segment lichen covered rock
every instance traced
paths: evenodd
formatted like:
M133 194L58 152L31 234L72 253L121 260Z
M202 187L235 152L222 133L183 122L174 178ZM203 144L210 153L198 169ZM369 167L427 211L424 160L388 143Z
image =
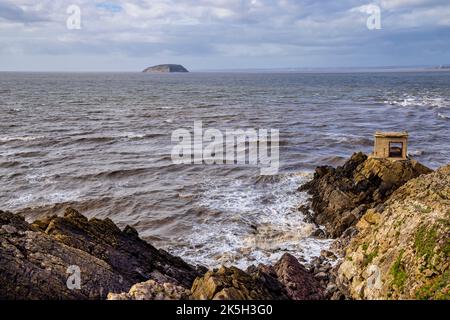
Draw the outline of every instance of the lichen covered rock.
M359 232L351 241L346 251L343 261L338 270L338 278L339 286L355 299L450 299L450 164L428 175L422 175L409 181L393 193L380 209L368 210L356 226Z
M132 286L128 293L109 293L107 299L110 300L184 300L188 299L190 295L190 291L184 287L175 285L172 283L159 283L154 280L148 280L148 281L136 284Z

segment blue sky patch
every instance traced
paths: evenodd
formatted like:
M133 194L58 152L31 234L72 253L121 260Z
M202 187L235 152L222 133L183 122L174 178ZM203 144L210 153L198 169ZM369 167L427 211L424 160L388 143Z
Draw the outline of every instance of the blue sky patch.
M97 3L96 6L97 8L107 10L111 12L120 12L122 11L122 7L120 5L113 3L107 2Z

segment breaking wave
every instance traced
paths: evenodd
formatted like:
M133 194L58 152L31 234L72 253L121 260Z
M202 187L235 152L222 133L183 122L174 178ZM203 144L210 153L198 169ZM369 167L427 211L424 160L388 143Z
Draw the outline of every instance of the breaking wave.
M199 213L202 217L202 222L195 225L191 234L183 240L188 244L186 246L170 246L169 250L189 261L209 266L234 265L244 268L256 263L274 263L285 252L289 252L304 262L308 262L329 246L330 240L315 239L310 237L316 226L304 221L304 216L297 208L309 200L305 193L297 192L298 186L309 179L310 174L285 174L271 180L265 181L257 178L257 183L253 181L235 180L226 185L211 182L204 185L205 192L199 197L197 204Z
M450 101L442 97L428 96L424 96L406 95L402 98L395 98L383 101L385 104L404 107L423 107L442 108L446 108L450 106Z

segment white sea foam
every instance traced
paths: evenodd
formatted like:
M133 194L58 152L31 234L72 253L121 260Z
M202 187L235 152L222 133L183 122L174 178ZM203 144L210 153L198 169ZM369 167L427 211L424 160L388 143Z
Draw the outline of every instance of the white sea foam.
M335 143L339 144L343 144L364 145L371 145L372 143L371 138L370 140L367 136L361 135L350 134L338 133L329 132L324 134L324 137L331 140Z
M450 106L450 101L441 97L432 96L426 95L405 95L404 97L400 98L385 100L384 103L389 105L393 105L405 107L424 107L441 108L445 108Z
M420 156L424 154L424 151L422 150L409 150L408 153L409 155L416 156Z
M73 201L77 200L80 196L80 192L75 190L75 191L48 192L24 193L17 197L11 199L5 203L5 207L12 207L21 208L27 206L41 206L46 205L66 202Z
M297 209L299 205L307 203L307 194L296 191L298 187L308 179L307 175L290 174L280 177L279 181L253 184L239 180L235 180L226 185L217 185L213 182L205 184L206 190L199 199L198 206L216 213L204 216L203 223L195 225L192 234L183 240L189 245L176 248L170 248L171 252L181 256L192 263L199 263L212 267L222 265L235 265L244 269L251 264L266 263L275 263L284 252L288 252L307 262L319 255L321 250L329 247L331 240L321 240L309 237L316 227L304 221L304 217Z
M437 114L439 118L446 120L450 119L450 116L448 115L446 115L442 113L439 113Z
M20 141L32 141L45 138L44 136L0 136L0 142Z
M124 134L120 137L122 137L130 139L141 139L145 137L145 134L141 133L131 132L129 132Z

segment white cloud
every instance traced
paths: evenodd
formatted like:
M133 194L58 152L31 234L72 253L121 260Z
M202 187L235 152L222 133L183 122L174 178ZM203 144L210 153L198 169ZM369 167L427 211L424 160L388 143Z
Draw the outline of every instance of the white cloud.
M26 0L8 1L0 0L0 56L4 62L10 52L21 52L25 58L37 55L62 55L72 53L89 56L96 55L119 54L130 59L146 55L150 58L163 56L167 59L183 57L195 61L201 56L204 60L225 65L233 63L226 57L267 57L267 66L275 64L273 57L282 56L290 63L307 61L307 55L319 56L324 58L351 52L360 55L378 50L380 55L390 55L387 44L400 46L402 41L398 34L408 34L408 45L414 38L422 46L426 38L433 38L429 45L436 45L437 34L450 35L450 3L446 0L377 0L365 2L353 0L336 1L288 0L169 0L105 1L76 0L82 11L82 30L67 30L64 23L67 18L66 9L74 0ZM383 30L377 33L366 29L367 14L360 10L372 2L381 6ZM439 50L448 53L448 45ZM5 63L0 62L0 69L5 67ZM424 34L415 34L421 29ZM399 43L393 44L393 37ZM372 41L379 41L377 47Z

